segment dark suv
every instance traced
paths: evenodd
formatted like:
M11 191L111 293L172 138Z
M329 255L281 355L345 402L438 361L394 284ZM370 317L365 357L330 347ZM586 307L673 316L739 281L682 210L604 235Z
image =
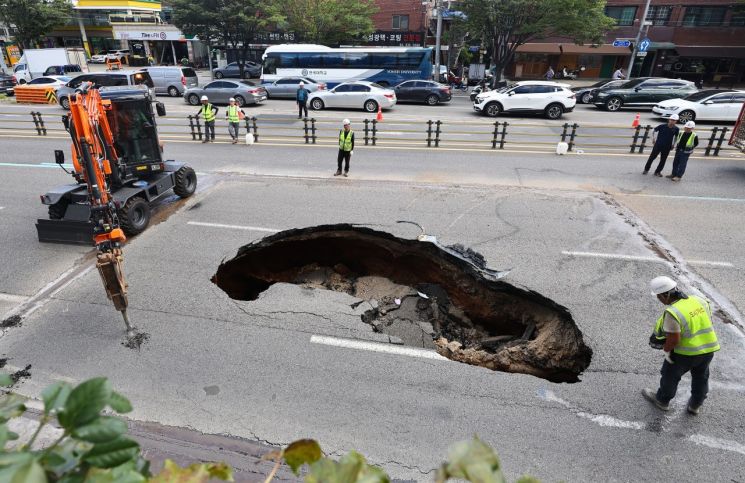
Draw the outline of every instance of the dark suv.
M71 80L64 86L57 90L57 96L60 106L65 109L69 109L69 98L83 82L91 82L95 88L104 88L122 86L133 86L142 85L146 86L152 98L155 97L154 85L151 76L145 71L130 71L122 70L120 71L91 73L79 75Z
M598 108L603 108L609 111L617 111L624 107L652 107L661 101L688 96L698 90L693 82L678 79L654 78L636 78L627 82L620 87L606 90L602 89L595 95L592 101Z

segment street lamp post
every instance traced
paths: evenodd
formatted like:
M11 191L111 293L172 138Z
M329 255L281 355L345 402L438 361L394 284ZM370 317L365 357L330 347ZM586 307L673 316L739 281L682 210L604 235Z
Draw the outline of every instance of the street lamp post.
M435 58L435 79L438 83L440 80L441 39L442 29L442 9L441 0L435 0L435 6L437 17L436 35Z
M646 0L643 15L641 18L639 27L634 44L633 52L631 52L631 56L627 72L627 79L631 79L633 67L634 65L636 54L638 50L638 45L641 39L642 31L646 23L647 16L650 6L651 0Z

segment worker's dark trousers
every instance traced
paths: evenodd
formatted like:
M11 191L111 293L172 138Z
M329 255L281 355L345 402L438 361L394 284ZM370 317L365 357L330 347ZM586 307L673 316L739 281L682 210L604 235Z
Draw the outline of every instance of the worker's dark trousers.
M691 154L692 153L686 153L681 150L677 150L673 162L673 167L672 176L682 178L686 170L688 160Z
M692 356L685 356L674 353L671 353L671 357L675 364L670 364L666 359L662 365L660 385L656 395L658 401L663 404L667 405L675 396L680 379L686 373L690 371L692 380L690 405L694 407L700 406L706 398L708 390L709 366L712 360L714 353Z
M238 138L240 130L240 123L238 122L229 122L229 133L232 139L234 139Z
M661 173L664 168L666 161L672 146L662 147L655 143L648 159L645 166L644 170L645 172L649 171L653 162L658 155L660 155L660 160L656 169L654 173Z
M304 117L308 117L308 110L307 106L306 101L299 101L297 102L299 111L298 112L298 118L302 118L304 112Z
M212 121L205 121L205 139L208 140L214 140L215 138L215 122L214 120ZM210 139L210 135L211 133L211 137Z
M338 153L338 171L342 171L342 161L345 161L345 167L344 172L348 172L350 167L351 151L345 151L340 149Z

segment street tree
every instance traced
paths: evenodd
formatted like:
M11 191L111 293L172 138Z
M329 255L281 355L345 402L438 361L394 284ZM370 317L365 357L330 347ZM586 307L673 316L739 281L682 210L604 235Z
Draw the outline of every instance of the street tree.
M374 31L372 16L377 10L373 0L274 0L272 3L277 15L284 15L286 19L279 26L284 30L293 32L304 42L332 45L355 42Z
M63 19L71 17L72 13L71 3L66 0L0 0L0 21L6 25L14 25L16 30L15 38L22 48L29 48L34 46L57 25L61 24Z
M480 35L486 44L492 60L496 67L495 82L501 78L505 68L513 59L518 46L534 40L555 37L564 38L577 44L594 44L603 42L605 33L615 25L615 20L604 15L605 0L464 0L461 9L467 14L472 33Z

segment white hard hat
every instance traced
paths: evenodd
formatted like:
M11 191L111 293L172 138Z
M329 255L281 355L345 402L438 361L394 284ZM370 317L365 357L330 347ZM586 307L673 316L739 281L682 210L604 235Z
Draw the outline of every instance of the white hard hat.
M209 98L205 95L202 95L204 96L201 96L201 101L209 100L207 99Z
M684 127L686 128L690 128L691 129L695 128L695 122L693 121L687 121Z
M232 97L228 100L231 102L235 102L235 98L232 98Z
M651 280L650 285L652 295L657 295L665 293L677 287L677 283L669 277L665 276L659 276Z
M300 81L299 84L299 86L304 86L304 82L302 81Z
M669 118L671 120L675 120L676 122L679 118L680 117L676 114L672 114Z
M349 119L344 119L343 121L343 125L350 125L351 123Z

